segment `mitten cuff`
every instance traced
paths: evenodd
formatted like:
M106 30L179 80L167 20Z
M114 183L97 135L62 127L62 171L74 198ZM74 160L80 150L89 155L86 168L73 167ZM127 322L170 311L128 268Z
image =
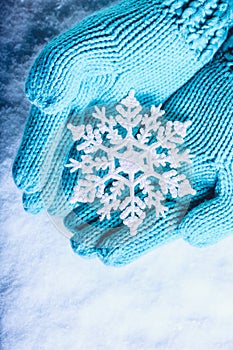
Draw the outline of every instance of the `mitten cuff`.
M231 68L232 70L233 66L233 29L232 27L230 31L227 39L224 43L222 47L221 53L220 53L226 62L230 69ZM233 70L232 71L233 73Z
M185 40L194 52L198 60L207 61L212 58L212 57L226 39L228 30L230 28L233 21L233 1L231 4L231 0L194 0L196 1L188 0L165 0L164 5L168 7L170 13L176 16L176 22Z

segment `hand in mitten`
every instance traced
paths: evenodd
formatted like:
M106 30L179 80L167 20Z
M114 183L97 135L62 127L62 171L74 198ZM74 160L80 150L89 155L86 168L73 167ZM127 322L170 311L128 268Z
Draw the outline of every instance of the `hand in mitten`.
M214 59L197 73L193 78L167 100L163 106L167 120L184 122L191 121L192 123L187 130L187 135L185 139L185 145L194 156L190 173L192 184L197 193L191 199L190 205L184 217L180 219L179 207L175 207L167 213L166 217L157 219L152 211L150 215L141 226L136 235L132 237L127 229L122 227L111 234L111 222L108 229L104 224L98 237L94 236L93 220L97 214L84 207L77 208L64 219L67 227L74 235L71 240L71 244L74 251L82 255L97 254L106 264L117 265L129 263L141 255L157 246L177 238L182 237L191 244L198 247L211 245L228 236L233 234L233 70L233 37L232 33L221 51L217 53ZM85 216L89 218L89 227L82 226Z
M121 265L129 263L148 251L160 245L182 237L191 244L199 247L213 244L233 233L233 111L232 48L233 48L231 32L229 38L211 62L201 69L194 77L175 93L164 103L163 108L167 120L185 123L190 121L193 123L188 127L185 139L185 145L194 156L192 160L192 167L188 169L189 175L196 193L192 198L188 208L170 202L168 211L164 217L156 217L155 210L149 210L143 222L139 227L135 236L130 235L129 228L123 225L118 212L113 214L110 220L100 220L98 201L90 204L81 204L66 216L64 222L68 230L72 233L71 244L74 251L79 254L86 257L93 257L98 256L104 263L112 265ZM58 191L48 211L52 214L58 214L62 212L65 201L59 201L63 194L63 199L71 195L77 178L68 176L68 170L63 170L63 177ZM25 196L25 202L29 207L37 204L37 194Z
M83 20L73 28L54 39L41 51L31 69L26 84L26 94L33 104L26 125L22 141L13 166L13 175L16 185L27 194L37 192L37 203L31 201L32 206L24 205L27 209L38 213L42 208L39 192L44 191L49 197L56 189L56 180L61 174L62 164L51 158L52 154L59 146L59 141L68 137L63 131L67 121L74 111L81 111L90 104L106 104L120 101L132 87L136 90L142 104L161 103L192 77L203 65L209 61L225 39L232 17L231 0L223 0L187 1L163 0L128 0L94 14ZM70 145L64 142L59 159L64 160ZM49 164L49 174L56 174L56 178L44 174L44 164ZM47 157L48 149L51 159Z

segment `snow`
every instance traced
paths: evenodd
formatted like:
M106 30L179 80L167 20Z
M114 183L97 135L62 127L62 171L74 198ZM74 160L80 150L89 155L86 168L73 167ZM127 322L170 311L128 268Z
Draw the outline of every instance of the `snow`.
M212 247L199 249L192 247L180 240L147 254L128 266L120 268L107 267L97 260L86 260L74 254L69 245L69 241L58 232L46 214L32 216L24 212L21 203L21 193L16 188L11 177L11 166L22 135L24 125L30 106L23 94L24 82L28 70L34 58L45 43L58 33L68 28L77 21L111 1L61 0L28 0L20 1L6 0L1 2L1 14L5 22L2 30L1 47L1 60L2 74L0 91L2 96L1 113L1 198L1 242L0 297L1 320L0 347L4 350L66 350L112 349L201 350L231 350L233 346L233 302L232 298L233 284L233 238L228 238Z

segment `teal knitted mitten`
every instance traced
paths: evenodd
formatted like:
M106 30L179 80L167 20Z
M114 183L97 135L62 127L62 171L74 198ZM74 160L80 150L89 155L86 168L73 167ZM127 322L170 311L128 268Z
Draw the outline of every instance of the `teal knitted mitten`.
M125 0L116 5L94 14L80 22L73 28L53 40L42 50L32 67L26 83L26 93L33 105L25 129L23 139L13 166L13 175L16 185L27 193L37 193L26 207L37 213L43 206L38 193L42 190L47 193L48 198L53 192L63 164L57 163L51 157L49 174L57 173L57 178L51 181L41 171L48 162L46 156L51 147L55 150L54 139L58 142L68 118L72 115L74 110L83 110L86 106L96 104L107 104L119 101L125 96L131 88L135 89L142 104L158 103L163 102L176 90L186 82L205 64L209 61L225 39L232 19L231 0L200 0L196 1L178 0ZM68 148L61 150L65 155Z
M157 219L151 210L135 236L130 236L128 228L121 226L116 229L119 224L119 217L114 217L109 221L100 222L95 209L87 205L83 205L72 211L65 219L65 225L74 235L71 240L72 249L80 255L92 257L98 255L106 264L115 265L127 264L146 252L160 245L175 239L182 237L194 246L202 247L213 244L226 237L233 234L233 70L233 36L232 33L223 47L222 51L218 52L212 61L203 68L188 82L165 102L163 106L168 120L185 122L191 119L192 125L188 128L185 145L195 156L192 163L192 169L193 186L196 191L196 195L192 197L187 213L179 224L180 207L175 207L170 209L165 218Z
M64 221L68 229L73 234L71 245L74 251L80 255L87 257L93 257L97 256L106 264L117 266L127 264L156 247L182 237L191 244L199 247L213 244L226 237L233 234L233 101L232 60L233 38L231 32L229 38L211 62L204 67L188 82L168 99L163 106L167 120L184 122L189 120L193 123L188 129L185 144L195 156L190 174L196 193L192 198L188 211L180 223L181 207L171 207L165 218L156 218L153 211L149 212L146 218L135 236L131 236L127 227L122 226L118 215L114 215L110 221L106 220L100 222L99 217L96 212L95 204L91 206L84 204L75 209L67 215ZM48 210L53 213L63 209L59 200L63 193L71 193L75 181L69 183L65 176L66 189L63 184L59 188L56 198ZM38 205L40 196L36 193L31 195L25 195L25 206L32 211Z

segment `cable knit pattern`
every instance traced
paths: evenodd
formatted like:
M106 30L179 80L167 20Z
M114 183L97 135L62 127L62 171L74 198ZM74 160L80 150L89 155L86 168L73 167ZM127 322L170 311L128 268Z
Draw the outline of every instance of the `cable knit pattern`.
M190 1L188 0L184 1L168 0L163 3L170 7L170 11L175 11L178 18L177 22L179 26L184 26L185 28L184 32L185 38L197 55L208 56L219 47L219 42L225 39L225 29L228 23L232 20L233 16L231 5L231 1L229 2L225 0L214 0L205 1L199 0ZM228 12L229 16L227 18L224 14ZM208 20L211 16L211 21Z

